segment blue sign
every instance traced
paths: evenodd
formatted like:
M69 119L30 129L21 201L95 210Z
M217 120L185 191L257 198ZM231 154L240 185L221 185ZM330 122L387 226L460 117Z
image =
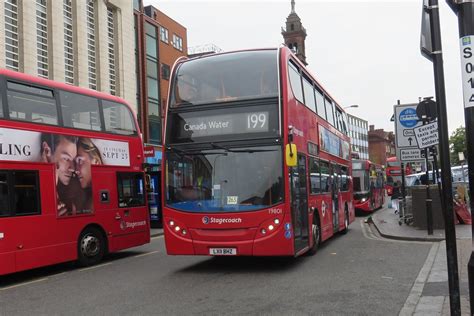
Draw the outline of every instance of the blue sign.
M289 223L285 223L284 228L285 226L285 230L290 230L291 228L291 224Z
M415 108L408 108L402 111L401 110L399 117L399 121L401 125L407 128L411 128L416 126L418 122L418 117Z
M162 152L158 150L154 152L156 153L155 154L154 157L146 157L145 159L146 163L150 164L154 164L159 165L161 164L162 156Z
M291 231L287 230L289 231L285 231L285 237L286 239L290 239L292 234L291 235Z

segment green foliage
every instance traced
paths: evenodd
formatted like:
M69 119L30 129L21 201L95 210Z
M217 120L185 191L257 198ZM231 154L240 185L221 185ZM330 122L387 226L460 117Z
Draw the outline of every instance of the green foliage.
M466 135L465 128L461 126L456 129L452 134L449 139L450 147L450 157L451 163L453 166L458 165L460 165L459 157L458 153L463 151L465 159L467 159L466 142Z

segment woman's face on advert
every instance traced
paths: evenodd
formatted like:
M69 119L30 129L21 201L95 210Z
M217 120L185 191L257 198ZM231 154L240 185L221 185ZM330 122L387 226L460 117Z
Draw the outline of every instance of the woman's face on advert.
M80 147L78 148L76 159L76 173L80 183L81 187L82 188L86 188L90 187L92 178L91 173L91 160L89 155L85 150Z

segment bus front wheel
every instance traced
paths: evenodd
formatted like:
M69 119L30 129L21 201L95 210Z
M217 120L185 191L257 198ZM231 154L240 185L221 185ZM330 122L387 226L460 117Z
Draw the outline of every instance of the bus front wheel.
M79 238L78 245L78 261L81 266L89 266L94 265L101 261L105 253L105 240L101 231L94 227L89 227L83 230Z

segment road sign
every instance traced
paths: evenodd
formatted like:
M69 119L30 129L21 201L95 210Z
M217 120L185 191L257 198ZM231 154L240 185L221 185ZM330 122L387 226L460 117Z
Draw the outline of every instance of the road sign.
M436 121L416 128L414 128L414 131L418 145L419 148L424 148L436 145L438 145L439 141L438 132L438 124Z
M418 118L416 110L419 103L413 103L415 104L395 105L394 110L395 128L397 156L400 160L405 162L423 160L415 157L416 156L412 154L408 155L406 151L402 157L400 150L403 149L418 149L418 145L414 131L414 128L422 126L422 122ZM407 157L414 157L412 160ZM401 158L406 158L408 159L403 159Z
M407 161L411 162L416 161L423 161L425 160L425 156L424 152L420 149L416 148L412 149L400 149L400 154L399 158L400 160L405 162Z
M474 35L469 35L461 38L461 52L462 74L463 86L464 104L465 108L474 106L474 78L473 74L474 70Z

